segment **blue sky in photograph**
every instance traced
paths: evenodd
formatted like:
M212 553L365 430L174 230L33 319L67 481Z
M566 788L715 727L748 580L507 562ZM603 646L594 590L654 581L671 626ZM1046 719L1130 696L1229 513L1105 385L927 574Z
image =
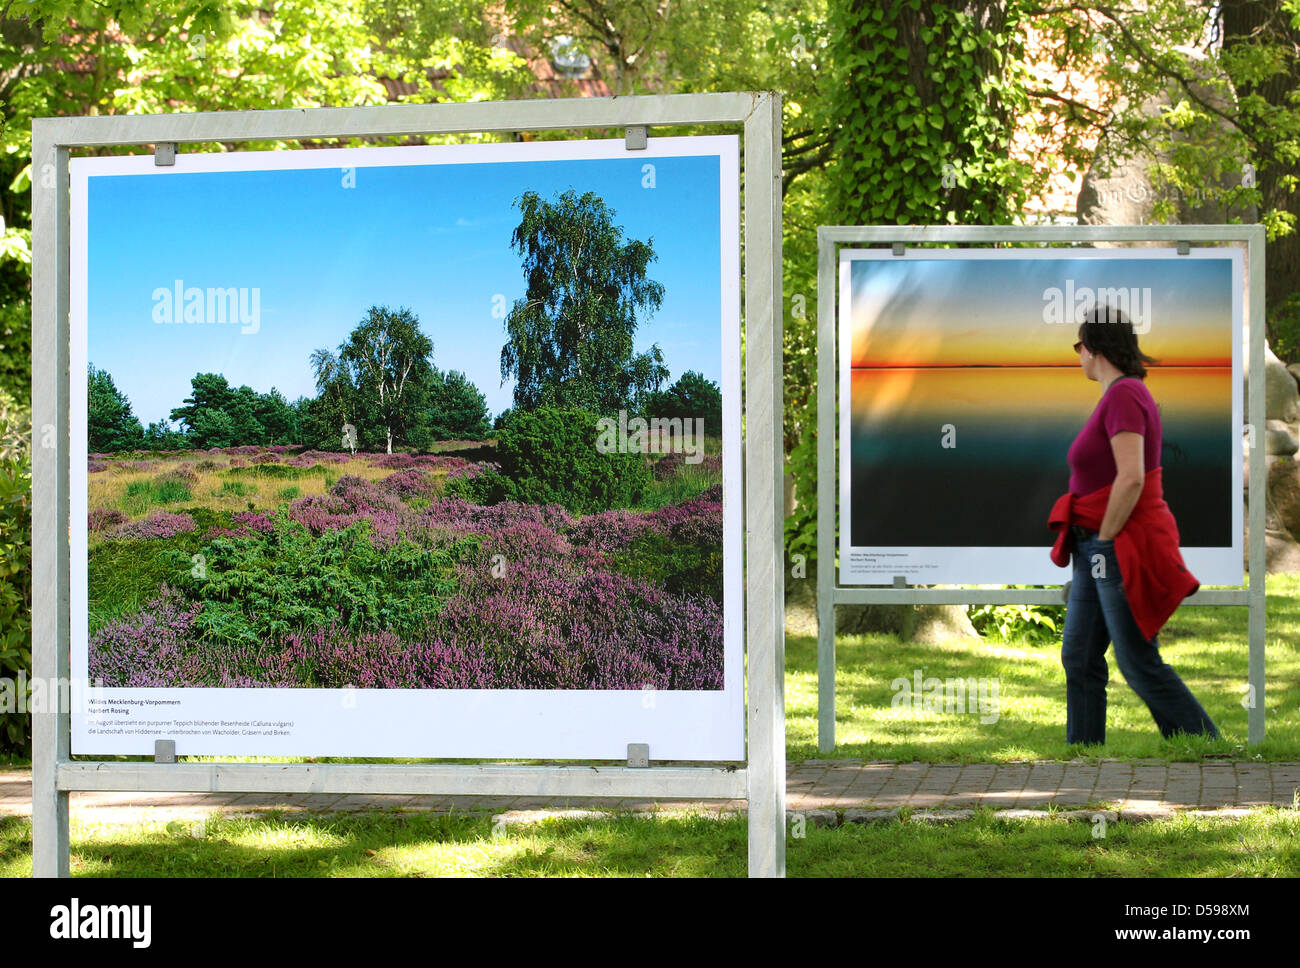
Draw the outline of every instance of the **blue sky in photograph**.
M721 383L719 178L717 157L633 158L357 168L354 187L344 187L341 169L91 176L88 180L88 360L111 374L144 424L166 417L187 395L196 372L220 372L235 386L246 384L263 393L276 386L288 399L316 394L308 357L317 348L336 350L372 305L410 308L433 341L435 366L463 371L484 394L493 415L511 404L512 384L501 385L499 357L505 336L503 319L493 317L494 297L504 296L506 309L524 294L525 280L510 238L520 216L513 200L529 189L549 200L566 189L600 194L629 239L652 240L657 257L647 273L667 290L661 308L637 328L637 350L659 343L673 380L690 369ZM186 287L259 289L259 331L245 334L238 325L154 323L154 290L174 288L177 279ZM656 165L655 188L642 188L642 166L648 159Z

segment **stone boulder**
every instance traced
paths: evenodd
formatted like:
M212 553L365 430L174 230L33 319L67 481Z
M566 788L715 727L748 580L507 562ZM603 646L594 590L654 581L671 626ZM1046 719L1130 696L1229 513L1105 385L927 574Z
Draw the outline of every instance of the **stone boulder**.
M1295 536L1300 534L1300 463L1292 459L1277 457L1269 461L1268 473L1267 477L1269 504L1265 514L1274 518L1276 530L1284 530Z
M1300 452L1300 388L1295 377L1296 363L1288 367L1265 345L1265 425L1262 443L1266 462L1265 556L1268 573L1300 572L1300 475L1300 467L1293 458ZM1247 455L1243 476L1247 505L1246 518L1247 530L1246 555L1249 562L1249 463ZM1247 327L1245 342L1246 413L1249 414L1249 332Z
M1300 446L1300 387L1289 368L1273 353L1272 348L1265 344L1265 415L1267 423L1265 430L1265 453L1287 455L1296 453ZM1249 415L1249 329L1247 325L1244 345L1243 368L1245 411Z
M1266 456L1268 502L1265 509L1265 552L1266 574L1300 572L1300 543L1295 539L1300 533L1300 464L1288 457ZM1247 509L1247 531L1244 553L1248 569L1250 540Z

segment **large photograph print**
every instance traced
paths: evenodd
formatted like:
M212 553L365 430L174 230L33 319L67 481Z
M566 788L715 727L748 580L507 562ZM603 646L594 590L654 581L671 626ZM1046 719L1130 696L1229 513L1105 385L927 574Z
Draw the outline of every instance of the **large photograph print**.
M1163 493L1178 523L1184 560L1203 585L1242 583L1242 251L1228 248L1194 249L1186 255L1164 248L1133 250L913 250L900 257L885 249L840 251L840 579L843 584L889 585L900 575L910 584L1062 584L1070 575L1048 559L1056 534L1046 527L1050 509L1069 484L1068 449L1100 400L1101 385L1084 377L1074 346L1081 316L1095 308L1117 312L1132 325L1142 351L1159 362L1147 365L1146 383L1161 413Z
M74 159L71 169L73 678L99 688L73 718L74 754L150 754L157 740L175 740L178 755L626 758L629 743L648 743L652 759L743 760L738 138L653 138L645 150L628 150L624 140L189 154L162 168L149 156Z

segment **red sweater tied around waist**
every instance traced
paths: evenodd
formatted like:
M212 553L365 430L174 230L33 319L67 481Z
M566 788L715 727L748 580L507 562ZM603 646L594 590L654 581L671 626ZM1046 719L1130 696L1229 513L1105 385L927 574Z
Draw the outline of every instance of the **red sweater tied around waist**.
M1199 582L1186 568L1179 549L1179 535L1174 517L1163 497L1162 468L1157 467L1146 473L1142 492L1126 523L1113 541L1124 590L1137 625L1146 640L1153 639L1184 598L1198 590ZM1055 502L1049 517L1048 527L1059 533L1051 552L1051 560L1060 567L1068 567L1075 542L1070 526L1075 525L1098 532L1106 510L1111 490L1110 485L1081 497L1066 493Z

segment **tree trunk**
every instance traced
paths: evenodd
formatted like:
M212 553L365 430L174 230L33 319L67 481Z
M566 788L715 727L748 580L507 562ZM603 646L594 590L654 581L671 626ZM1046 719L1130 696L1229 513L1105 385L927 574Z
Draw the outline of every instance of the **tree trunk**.
M1290 49L1292 53L1280 71L1258 84L1242 84L1237 87L1238 98L1257 96L1284 113L1296 111L1291 99L1300 85L1300 59L1293 54L1300 45L1300 27L1291 25L1278 0L1225 0L1222 4L1223 44L1225 52L1235 46L1256 40ZM1289 300L1300 301L1300 233L1292 232L1268 242L1265 279L1267 310L1266 334L1270 345L1288 362L1295 361L1300 333L1300 307L1283 308ZM1286 188L1286 179L1300 177L1300 163L1280 157L1275 150L1271 156L1260 157L1256 183L1262 195L1261 210L1276 208L1300 218L1300 196ZM1276 134L1254 127L1265 122L1255 121L1243 125L1243 130L1256 145L1277 141ZM1282 322L1284 312L1293 320L1289 325Z

